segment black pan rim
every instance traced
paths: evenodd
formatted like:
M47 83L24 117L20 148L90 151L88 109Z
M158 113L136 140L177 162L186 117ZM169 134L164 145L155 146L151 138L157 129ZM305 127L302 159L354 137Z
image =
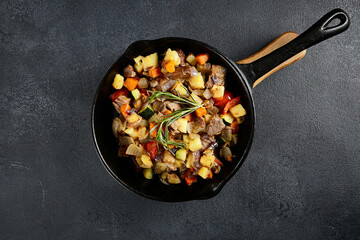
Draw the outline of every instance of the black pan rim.
M92 136L95 146L97 154L101 160L102 164L107 171L119 184L143 197L150 199L159 201L164 202L182 202L196 200L204 200L209 199L216 196L222 189L225 185L235 174L240 168L244 162L248 155L253 141L256 120L255 107L253 98L251 88L249 84L245 75L234 62L225 56L213 47L207 44L197 40L187 38L177 37L167 37L163 38L149 40L139 40L132 43L125 51L108 69L105 73L96 91L92 106L91 117ZM185 196L182 198L176 200L163 198L159 196L150 195L139 191L138 190L127 185L127 183L118 178L116 174L112 172L106 161L102 155L96 137L95 127L94 120L95 122L94 116L96 104L101 87L109 74L121 58L126 55L129 50L134 45L141 42L147 42L168 41L170 40L185 41L192 42L196 44L201 45L207 48L211 51L218 55L226 62L231 66L233 71L240 77L241 82L245 85L245 89L250 101L250 105L252 109L251 114L253 120L251 126L250 136L245 149L238 163L232 170L230 174L215 188L212 189L214 190L206 195L191 196L191 197Z

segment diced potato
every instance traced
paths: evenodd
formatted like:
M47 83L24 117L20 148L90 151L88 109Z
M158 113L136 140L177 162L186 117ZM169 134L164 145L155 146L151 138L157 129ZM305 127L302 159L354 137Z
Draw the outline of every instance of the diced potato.
M200 159L200 161L201 165L206 167L211 168L215 160L215 156L213 155L203 155Z
M187 97L189 94L187 89L179 80L174 86L171 91L176 95L178 95L178 94L182 97Z
M229 109L229 110L231 113L235 118L244 116L245 114L246 116L246 111L241 104L237 104L239 105L236 105Z
M178 125L179 125L177 129L181 132L183 133L187 133L187 127L188 123L186 119L185 118L181 118L177 120Z
M152 168L147 168L143 170L143 174L146 179L152 179L153 177L153 173Z
M207 179L210 173L210 171L207 167L204 167L200 168L200 169L197 174L203 178L203 179Z
M168 182L172 184L177 184L181 183L181 181L177 174L175 173L171 173L166 175L168 176L166 177Z
M189 154L187 155L186 164L186 168L191 168L193 164L194 158L193 159L193 154Z
M178 66L180 63L180 58L177 52L176 51L172 51L170 48L166 51L164 59L165 62L174 61L175 66Z
M175 163L175 159L176 160L174 156L173 156L167 149L164 153L163 161L166 163Z
M185 161L187 156L187 150L185 149L179 149L176 153L176 158L182 161Z
M136 122L140 119L139 115L134 112L132 113L131 114L131 115L125 119L130 123L134 123Z
M143 154L141 157L141 159L142 165L139 167L147 168L151 168L153 165L151 159L148 155Z
M158 67L158 56L156 52L154 53L149 55L143 58L142 59L143 66L144 70L148 71L148 70Z
M202 146L201 139L199 138L197 138L195 139L190 142L189 143L189 149L192 151L196 151L202 148Z
M187 62L194 66L195 65L197 64L196 58L194 54L190 53L187 57L186 60Z
M200 135L195 133L190 133L189 136L192 140L199 138L200 138Z
M190 97L189 95L189 99L191 100L195 100L195 102L199 103L197 104L202 104L203 100L198 96L192 93Z
M214 85L210 90L211 93L214 98L219 98L223 97L225 89L225 87L223 86Z
M142 61L143 57L141 56L137 56L139 57L134 58L135 63L134 67L137 72L140 73L141 73L141 72L143 69L143 65Z
M193 140L187 135L183 135L183 141L186 143L188 143Z
M114 80L112 84L112 86L116 89L121 89L123 87L124 81L124 77L122 75L118 74L116 74L114 78Z
M161 162L157 162L155 165L154 169L154 173L157 174L159 174L166 170L167 168L166 164Z
M192 89L203 89L205 88L205 84L203 76L199 73L197 75L193 76L192 75L189 79L188 77L188 81Z
M212 115L208 114L207 114L203 117L205 117L205 121L207 124L210 123L211 119L212 119Z
M180 160L176 160L175 163L176 167L179 168L183 165L184 161Z

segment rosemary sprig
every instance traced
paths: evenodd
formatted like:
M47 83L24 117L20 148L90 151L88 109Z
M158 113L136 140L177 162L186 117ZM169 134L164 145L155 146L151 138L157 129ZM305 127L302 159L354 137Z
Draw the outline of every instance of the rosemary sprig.
M151 90L152 96L147 100L150 104L154 99L159 98L163 99L172 100L175 102L187 106L165 116L163 116L157 123L150 131L151 132L158 128L157 137L156 135L157 145L158 149L160 142L166 150L170 150L169 145L173 145L179 148L184 148L186 143L180 142L169 141L169 126L176 121L181 118L195 111L199 108L203 106L202 104L198 104L191 96L191 99L184 98L179 95L177 96L171 93L167 92L154 91L153 93ZM170 153L174 154L171 150Z

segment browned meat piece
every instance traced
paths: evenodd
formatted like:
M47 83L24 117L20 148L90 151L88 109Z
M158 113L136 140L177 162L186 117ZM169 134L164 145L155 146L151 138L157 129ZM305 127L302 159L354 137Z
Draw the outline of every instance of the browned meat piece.
M215 137L214 136L210 136L207 134L203 134L205 135L201 136L202 148L201 150L203 151L211 147L213 143L216 143Z
M165 76L166 78L171 79L189 78L189 77L197 75L198 72L197 71L194 67L188 66L180 66L175 69L175 72L171 73L166 73Z
M205 108L208 109L212 107L214 103L215 102L211 99L207 99L209 100L205 100L203 103Z
M207 126L206 131L208 135L212 136L220 134L223 129L225 128L225 124L224 124L222 119L216 115L214 115L211 120L210 122Z
M121 107L121 106L125 104L129 104L131 100L131 99L123 95L119 96L115 101L115 103Z
M164 79L160 81L159 85L161 89L161 90L165 92L169 90L175 85L176 81L177 80L168 79L170 80Z
M128 65L128 66L124 68L123 73L123 75L125 78L130 77L134 77L136 76L136 72L135 72L133 67L130 65Z
M221 86L223 86L225 83L226 68L223 67L219 65L212 65L211 70L211 74L209 75L209 79L206 84L206 88L212 88L214 84Z
M121 114L120 107L125 104L129 104L131 100L130 98L126 98L128 97L121 95L123 96L119 96L113 103L113 105L116 111L120 114Z
M185 66L185 56L184 52L180 49L176 49L177 54L178 53L180 60L180 66Z
M197 133L201 132L205 130L206 123L204 117L197 117L195 120L195 121L189 123L188 125L188 129L189 133Z
M162 111L166 110L166 106L165 102L158 100L156 100L152 105L154 111L157 112L164 112Z
M181 109L181 105L180 104L169 101L165 101L165 103L167 107L168 108L173 112L178 110Z
M231 127L227 126L222 130L221 135L222 136L220 136L222 140L224 140L226 142L230 142L232 138L232 131Z
M117 113L121 114L120 107L119 105L118 105L114 102L112 103Z
M215 102L211 99L207 99L209 100L206 100L203 102L204 106L207 110L207 114L214 115L218 113L219 111L219 109L213 105L214 103Z

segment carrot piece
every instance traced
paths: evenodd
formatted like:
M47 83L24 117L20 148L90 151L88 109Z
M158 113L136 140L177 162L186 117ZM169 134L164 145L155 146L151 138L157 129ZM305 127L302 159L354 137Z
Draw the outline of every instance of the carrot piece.
M193 121L191 120L193 119L191 114L189 114L184 117L184 118L189 122Z
M170 61L166 63L165 62L165 67L166 71L171 73L175 72L175 65L173 60Z
M200 54L196 55L196 58L195 58L198 63L199 64L201 65L205 63L209 60L209 54L205 53Z
M212 179L213 175L212 171L210 169L210 172L208 178Z
M189 177L191 176L185 176L185 180L187 185L189 186L193 184L193 183L197 181L197 177L196 176L192 177L194 176Z
M157 135L157 131L158 127L156 127L152 132L151 130L156 126L158 125L157 124L150 122L150 129L151 133L150 131L150 137L156 137Z
M159 76L160 74L161 76L161 71L160 67L159 67L149 70L149 75L151 78L155 78Z
M123 105L120 107L120 110L124 117L128 116L128 115L127 111L130 110L130 106L128 103Z
M134 78L127 78L124 83L124 87L125 87L130 91L134 90L137 86L138 82L138 80Z
M173 112L167 109L163 112L164 115L168 115L169 114Z
M199 108L195 111L195 112L198 117L200 117L204 116L207 112L205 108L203 107Z

